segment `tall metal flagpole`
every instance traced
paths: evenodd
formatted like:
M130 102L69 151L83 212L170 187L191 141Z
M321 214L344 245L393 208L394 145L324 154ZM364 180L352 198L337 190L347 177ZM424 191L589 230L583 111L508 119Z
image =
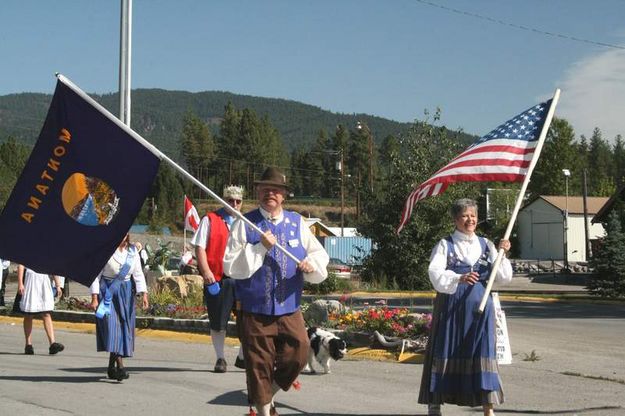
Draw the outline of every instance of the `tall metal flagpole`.
M241 213L235 209L211 190L181 167L166 155L122 122L102 106L90 97L70 80L61 74L57 73L56 75L59 81L65 84L77 94L119 127L125 131L132 137L152 153L160 159L170 164L173 168L216 200L234 216L242 221L261 234L265 233ZM280 250L299 265L301 261L283 247L276 243L275 247Z
M560 89L556 89L553 98L550 108L547 115L535 150L526 175L518 195L515 206L509 221L503 240L508 240L511 234L518 213L522 204L526 190L530 180L532 173L540 155L542 148L558 102L560 94ZM483 313L498 270L504 255L504 250L499 248L497 257L492 267L487 286L484 293L482 300L478 309L479 313Z
M132 23L132 0L121 0L120 36L120 53L119 76L119 94L120 120L126 125L130 127L131 119L131 45Z

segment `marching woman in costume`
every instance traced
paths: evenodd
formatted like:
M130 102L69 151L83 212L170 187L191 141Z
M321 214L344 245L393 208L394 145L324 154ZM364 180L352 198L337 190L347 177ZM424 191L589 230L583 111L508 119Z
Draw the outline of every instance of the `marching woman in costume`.
M433 249L428 271L430 279L437 293L434 304L432 325L426 353L418 403L428 404L428 415L441 415L440 405L448 403L464 406L482 406L485 416L494 416L493 405L503 403L503 392L496 359L495 330L495 314L492 298L488 299L485 311L481 315L478 311L497 251L492 242L475 234L478 219L476 202L470 199L460 199L452 205L451 213L456 228L453 234L441 240ZM512 277L512 266L505 257L496 275L498 281L509 282ZM507 252L510 248L510 241L502 240L498 246Z
M51 312L54 308L54 298L61 295L61 289L59 280L57 276L51 276L54 279L57 292L55 296L50 281L50 275L38 273L21 265L18 265L18 292L21 296L19 307L24 314L23 324L25 339L25 348L24 353L27 355L34 355L34 350L32 343L32 336L33 320L34 316L40 314L42 319L45 331L49 341L49 354L53 355L64 350L63 344L55 342L55 337L51 314Z
M149 305L145 277L141 266L139 253L136 247L129 242L129 235L126 235L101 272L96 278L91 286L92 301L91 306L96 312L97 351L108 351L110 354L107 374L108 378L120 381L129 377L128 373L123 364L123 357L132 357L134 350L135 314L135 303L133 298L131 277L135 280L137 294L142 297L142 306L145 310Z

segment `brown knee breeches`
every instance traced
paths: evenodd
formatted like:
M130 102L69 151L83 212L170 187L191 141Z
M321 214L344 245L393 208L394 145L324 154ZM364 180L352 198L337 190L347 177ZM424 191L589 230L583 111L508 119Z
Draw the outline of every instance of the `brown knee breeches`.
M242 312L238 315L241 320L240 335L246 366L247 385L249 398L252 403L263 405L269 403L272 399L272 383L274 382L284 390L288 390L306 364L309 345L309 341L301 312L299 310L291 314L280 316L269 316Z

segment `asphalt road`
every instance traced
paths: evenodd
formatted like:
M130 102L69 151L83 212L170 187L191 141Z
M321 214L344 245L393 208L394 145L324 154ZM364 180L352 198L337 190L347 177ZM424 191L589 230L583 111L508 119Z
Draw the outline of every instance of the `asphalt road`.
M233 367L227 374L213 374L214 353L206 341L176 341L167 336L141 336L137 338L135 357L125 362L131 373L131 378L121 383L105 379L107 354L95 352L95 336L83 330L57 329L57 340L66 344L66 350L55 356L48 356L46 337L40 325L33 330L35 356L24 356L21 321L0 316L0 415L107 415L116 414L139 415L247 415L244 372ZM534 303L503 304L507 312L514 359L513 365L500 367L507 401L497 408L497 415L625 415L625 310L619 305L573 305ZM425 415L427 410L416 401L422 365L347 359L334 364L332 375L300 375L301 390L278 394L277 404L280 415L358 415L362 416ZM444 415L481 415L480 409L444 406ZM237 346L228 346L227 360L233 363ZM539 359L535 361L524 361L533 352Z

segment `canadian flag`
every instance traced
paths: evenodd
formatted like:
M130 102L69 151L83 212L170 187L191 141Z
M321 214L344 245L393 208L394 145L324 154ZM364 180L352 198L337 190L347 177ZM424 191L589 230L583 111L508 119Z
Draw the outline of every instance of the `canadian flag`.
M195 207L187 197L185 194L184 201L185 223L185 229L194 232L199 228L200 218Z

